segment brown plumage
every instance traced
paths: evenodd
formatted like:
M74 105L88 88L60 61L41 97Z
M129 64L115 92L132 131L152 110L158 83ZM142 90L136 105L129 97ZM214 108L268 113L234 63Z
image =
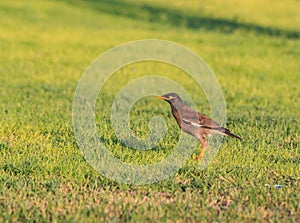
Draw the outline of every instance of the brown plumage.
M182 130L196 137L200 142L202 146L202 149L200 153L197 158L199 160L202 156L207 146L208 146L207 137L213 134L218 134L225 135L236 138L242 140L240 137L231 133L229 129L222 127L216 122L204 115L200 113L185 105L181 98L175 93L170 93L158 97L159 99L167 101L171 105L172 113L177 122L177 123Z

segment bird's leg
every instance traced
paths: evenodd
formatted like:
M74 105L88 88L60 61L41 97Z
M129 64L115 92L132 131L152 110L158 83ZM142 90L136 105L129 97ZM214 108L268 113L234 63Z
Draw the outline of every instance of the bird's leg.
M206 148L207 147L203 147L201 151L196 159L199 160L201 159L203 155Z
M202 157L204 153L204 152L206 149L208 145L208 144L207 140L203 137L199 136L201 137L198 138L202 146L202 149L197 158L197 160L200 160Z

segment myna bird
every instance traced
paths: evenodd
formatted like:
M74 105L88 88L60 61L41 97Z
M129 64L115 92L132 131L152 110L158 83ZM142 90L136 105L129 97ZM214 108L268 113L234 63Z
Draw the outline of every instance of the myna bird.
M194 110L186 105L179 96L178 94L174 93L169 93L161 96L157 96L159 99L167 101L170 105L172 110L172 114L176 120L180 128L185 132L196 137L200 142L202 146L202 149L200 153L197 158L197 160L201 159L204 152L208 145L207 137L213 134L218 134L230 136L238 139L243 140L239 136L235 135L225 128L220 126L219 124L206 116Z

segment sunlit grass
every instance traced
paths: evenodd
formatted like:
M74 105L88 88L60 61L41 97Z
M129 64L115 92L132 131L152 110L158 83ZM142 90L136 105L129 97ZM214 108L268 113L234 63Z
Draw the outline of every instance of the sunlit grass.
M195 28L162 20L149 21L148 17L143 20L144 11L135 11L135 7L124 9L129 15L101 11L101 5L107 7L107 0L101 3L78 1L66 2L46 1L1 1L0 6L0 162L0 220L21 221L35 220L39 222L62 221L82 222L107 221L171 221L187 222L212 221L299 221L299 140L300 97L299 86L299 62L300 50L299 37L290 38L286 35L273 35L267 32L263 34L238 28L231 32L226 30ZM191 159L173 176L166 180L151 185L133 186L111 181L98 173L85 160L75 141L72 124L72 103L77 83L87 67L94 59L107 50L122 43L145 38L159 38L177 42L191 49L201 56L213 70L222 88L227 107L227 127L243 138L243 143L227 138L212 163L204 170L199 170L195 157L201 149L199 144ZM152 163L167 157L174 149L180 132L167 104L152 97L143 98L133 106L130 115L132 129L141 139L149 134L149 121L154 116L161 116L167 124L168 133L160 145L145 153L125 147L117 138L110 125L110 108L115 96L124 85L135 78L150 75L161 75L179 82L188 91L198 110L209 115L210 109L205 95L182 70L163 63L146 62L129 65L118 71L107 81L98 99L95 112L98 132L114 156L128 163ZM279 2L261 1L242 2L238 1L214 1L207 3L158 1L139 1L138 5L149 4L154 8L159 6L168 10L176 10L184 15L217 18L275 28L299 32L298 1ZM280 190L273 187L277 184L284 185ZM123 1L126 5L133 1Z

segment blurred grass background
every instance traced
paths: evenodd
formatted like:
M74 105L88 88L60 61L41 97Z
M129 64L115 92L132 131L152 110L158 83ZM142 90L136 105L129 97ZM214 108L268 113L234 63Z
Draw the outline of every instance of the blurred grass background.
M164 1L143 0L109 1L0 1L0 28L0 170L0 215L2 221L17 222L31 221L48 222L62 221L66 222L123 221L143 222L148 221L175 222L224 221L288 221L299 222L299 174L300 170L299 139L300 28L299 1L260 1L254 0L243 2L234 0L192 1ZM122 43L145 38L156 38L174 41L191 49L201 56L213 70L222 88L227 105L227 126L245 139L241 144L233 140L226 140L213 162L203 171L198 170L196 161L192 159L172 177L159 183L140 187L121 184L102 177L85 162L74 138L72 127L72 102L77 83L88 65L97 57L107 50ZM133 130L142 135L148 132L148 120L155 115L160 115L166 119L170 132L159 148L142 155L122 146L117 140L110 126L109 110L113 99L119 88L128 81L129 71L134 67L136 77L160 72L171 75L176 72L176 79L183 82L199 110L209 114L209 106L201 90L195 88L183 73L169 66L155 63L140 63L126 67L109 80L98 100L96 111L99 133L116 156L126 161L144 159L154 161L168 155L176 144L179 131L166 104L150 98L142 99L131 112ZM274 189L275 183L285 185L280 189ZM121 74L125 77L118 83ZM200 151L200 145L194 156Z

